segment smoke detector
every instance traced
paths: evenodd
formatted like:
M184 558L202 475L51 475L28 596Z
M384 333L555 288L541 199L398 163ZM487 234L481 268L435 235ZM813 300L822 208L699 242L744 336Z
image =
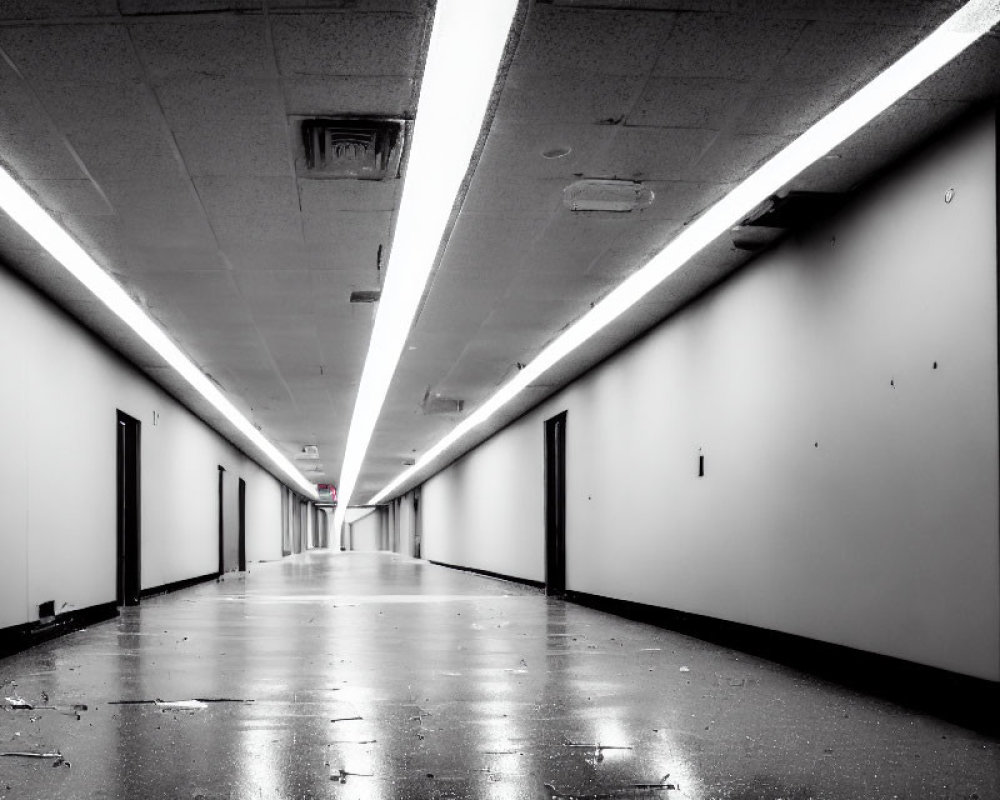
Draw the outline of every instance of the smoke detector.
M584 179L567 186L563 193L563 202L566 207L575 212L593 211L614 212L629 212L649 206L654 198L654 192L640 182L612 179Z

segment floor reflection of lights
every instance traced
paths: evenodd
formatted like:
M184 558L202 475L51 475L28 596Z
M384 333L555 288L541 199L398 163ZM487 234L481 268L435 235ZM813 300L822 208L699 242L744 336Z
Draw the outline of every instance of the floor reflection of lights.
M285 771L280 761L284 756L284 748L281 743L275 741L276 731L272 728L249 728L241 731L240 753L242 760L242 774L246 776L246 784L259 793L261 797L269 797L278 798L284 796ZM279 734L285 738L288 732L284 730Z
M476 715L481 733L478 746L483 762L479 770L483 778L480 795L495 800L509 800L521 796L518 789L519 782L511 779L521 777L524 771L523 758L523 729L519 722L518 708L503 700L490 700L476 703Z

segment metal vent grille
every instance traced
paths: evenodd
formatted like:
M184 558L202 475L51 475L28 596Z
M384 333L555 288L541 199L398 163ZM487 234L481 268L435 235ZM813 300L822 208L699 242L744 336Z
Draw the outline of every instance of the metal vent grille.
M384 180L397 177L402 146L404 126L403 121L371 118L309 118L300 120L301 135L299 152L296 158L297 173L300 177L335 179Z

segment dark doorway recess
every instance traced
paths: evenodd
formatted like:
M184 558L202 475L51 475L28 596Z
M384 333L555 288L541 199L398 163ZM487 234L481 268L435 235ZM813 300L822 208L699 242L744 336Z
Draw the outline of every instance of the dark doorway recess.
M544 466L545 481L546 594L562 596L566 589L566 554L565 495L566 467L565 462L567 413L563 412L544 422L545 428Z
M246 558L246 483L244 479L240 478L238 482L238 570L245 573L247 567Z
M116 601L119 606L139 605L141 589L140 560L140 421L118 410L116 427L117 447L117 554Z
M225 498L224 492L225 474L225 468L219 464L218 469L218 574L222 575L224 571L224 530L225 508L224 504Z

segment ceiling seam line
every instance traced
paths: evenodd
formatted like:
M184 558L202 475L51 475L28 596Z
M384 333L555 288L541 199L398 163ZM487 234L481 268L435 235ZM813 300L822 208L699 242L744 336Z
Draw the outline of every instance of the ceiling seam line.
M34 104L44 117L47 125L52 133L59 139L83 174L90 182L110 210L117 216L117 213L99 182L94 177L77 151L68 138L57 124L46 106L41 100L31 81L27 79L7 52L0 45L0 57L4 60L26 88Z

